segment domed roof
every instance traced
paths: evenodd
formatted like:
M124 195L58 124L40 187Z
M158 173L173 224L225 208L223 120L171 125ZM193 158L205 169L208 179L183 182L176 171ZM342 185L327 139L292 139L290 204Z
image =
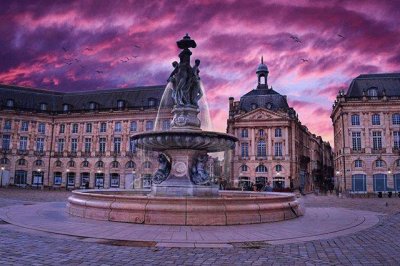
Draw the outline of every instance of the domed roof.
M256 73L265 72L269 72L268 68L263 62L263 56L261 59L261 63L259 64L257 68Z

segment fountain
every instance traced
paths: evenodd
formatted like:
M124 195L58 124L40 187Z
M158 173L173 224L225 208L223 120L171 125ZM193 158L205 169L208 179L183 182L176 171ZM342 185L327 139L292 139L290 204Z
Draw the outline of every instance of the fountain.
M138 148L158 152L159 169L155 172L152 178L152 187L150 192L139 190L117 190L75 191L68 201L68 212L73 215L88 218L113 221L153 224L194 225L224 225L258 223L277 221L294 218L302 215L299 205L294 194L286 193L269 193L234 191L219 191L218 186L212 183L205 167L210 152L226 151L235 147L236 137L222 133L202 130L198 115L200 111L198 104L203 95L200 82L199 71L200 60L196 59L193 68L190 63L190 57L192 53L189 48L196 48L196 42L187 35L176 43L181 50L179 56L180 62L173 62L173 70L168 80L174 107L172 111L173 117L170 130L139 133L133 136Z

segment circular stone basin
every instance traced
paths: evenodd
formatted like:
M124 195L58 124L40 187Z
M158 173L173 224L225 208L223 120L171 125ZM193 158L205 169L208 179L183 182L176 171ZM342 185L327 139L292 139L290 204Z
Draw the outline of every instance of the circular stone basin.
M133 223L167 225L230 225L263 223L280 221L294 218L303 215L303 210L293 193L255 192L229 191L219 191L219 197L156 197L148 195L149 191L143 190L139 191L131 190L77 190L68 198L67 211L72 215L91 219Z
M236 137L223 133L208 131L169 130L171 131L157 131L141 133L134 135L133 138L139 148L150 149L156 151L162 151L174 149L183 149L200 150L208 152L217 152L235 148Z

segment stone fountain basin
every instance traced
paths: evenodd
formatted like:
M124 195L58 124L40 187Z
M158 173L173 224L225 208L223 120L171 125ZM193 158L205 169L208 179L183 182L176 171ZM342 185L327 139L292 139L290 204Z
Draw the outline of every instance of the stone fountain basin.
M218 197L156 197L149 195L150 191L120 190L76 190L68 199L67 210L71 215L91 219L142 224L175 225L230 225L263 223L280 221L295 218L303 215L303 210L293 193L254 192L230 191L220 191Z
M223 133L208 131L195 130L191 131L185 130L171 130L169 131L156 131L141 133L134 135L133 138L138 148L145 149L149 149L155 151L160 151L182 149L199 150L209 152L217 152L235 148L235 143L238 139L234 136Z

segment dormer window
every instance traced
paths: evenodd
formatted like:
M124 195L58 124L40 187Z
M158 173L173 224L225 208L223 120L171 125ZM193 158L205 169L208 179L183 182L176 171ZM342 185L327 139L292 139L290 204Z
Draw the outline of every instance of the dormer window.
M367 95L371 97L376 97L378 96L378 92L377 88L370 88L369 90L368 88Z
M6 102L6 106L9 108L13 108L14 106L14 100L12 99L8 99Z
M49 106L45 103L40 103L40 110L42 111L46 111L48 107Z
M267 103L266 106L267 109L272 109L272 103Z
M152 98L149 98L148 101L148 106L151 107L155 107L156 105L156 99Z
M89 105L89 109L92 110L96 110L97 108L97 103L93 102L90 102Z
M119 109L123 109L125 106L125 101L123 100L118 100L117 103L117 108Z
M254 110L257 108L257 104L256 103L252 103L251 105L251 109Z
M71 108L69 104L63 104L63 112L69 112Z

